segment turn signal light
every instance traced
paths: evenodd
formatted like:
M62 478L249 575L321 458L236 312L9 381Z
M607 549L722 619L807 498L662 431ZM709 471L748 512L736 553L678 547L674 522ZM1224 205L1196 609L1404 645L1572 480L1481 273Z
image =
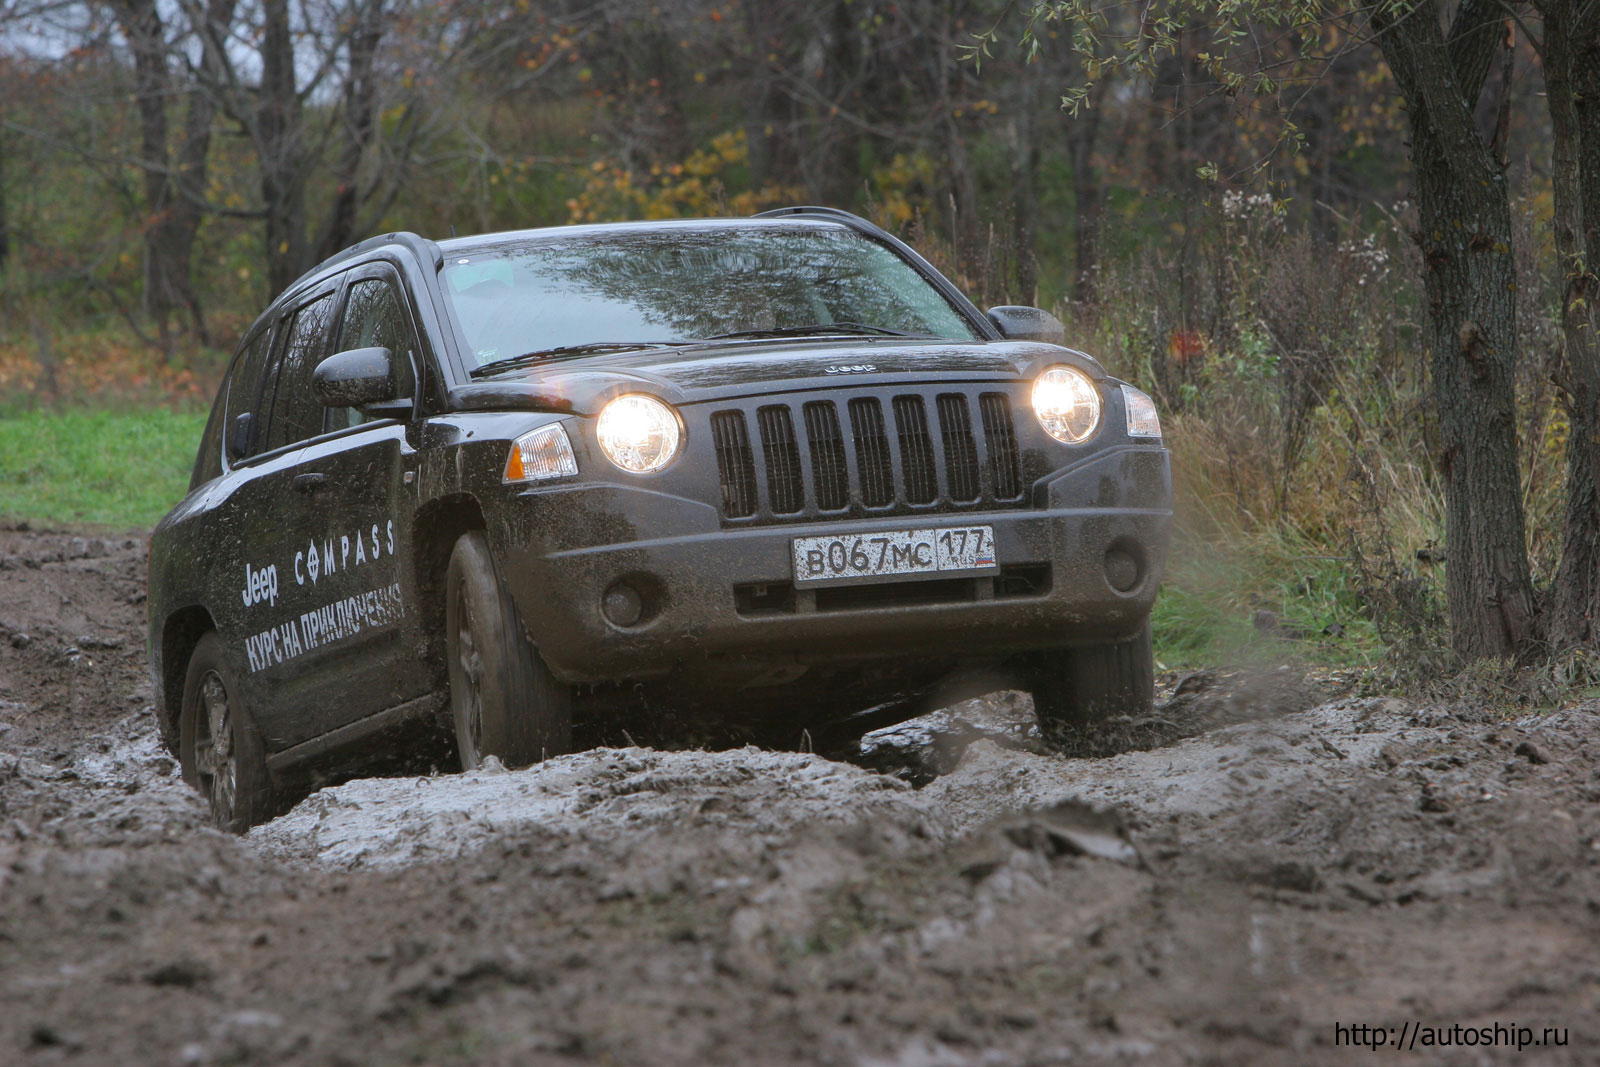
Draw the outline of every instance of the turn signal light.
M505 483L541 482L577 475L578 466L568 437L561 423L554 423L522 435L513 442L503 475Z

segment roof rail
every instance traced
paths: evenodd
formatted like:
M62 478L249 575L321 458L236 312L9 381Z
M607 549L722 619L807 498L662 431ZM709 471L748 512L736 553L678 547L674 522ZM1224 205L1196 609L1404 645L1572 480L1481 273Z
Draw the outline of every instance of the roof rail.
M808 216L825 218L842 223L861 232L880 238L896 239L885 230L866 219L843 209L812 205L797 205L763 211L751 217L758 218L770 218L794 216Z
M395 231L366 239L325 259L305 272L282 291L287 293L299 287L317 275L341 263L375 249L388 245L399 245L405 247L417 255L422 261L438 265L442 258L442 253L435 242L409 231Z

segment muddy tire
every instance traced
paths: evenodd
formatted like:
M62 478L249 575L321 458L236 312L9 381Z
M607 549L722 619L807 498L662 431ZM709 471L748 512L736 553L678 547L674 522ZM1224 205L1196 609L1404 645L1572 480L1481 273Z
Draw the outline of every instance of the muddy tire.
M1150 714L1153 701L1154 664L1149 621L1136 636L1125 641L1101 645L1066 648L1039 654L1035 660L1031 688L1040 729L1045 741L1067 747L1084 729L1117 715L1138 717Z
M192 653L186 673L179 722L179 755L184 779L207 798L215 825L230 832L241 833L273 816L275 804L263 744L238 682L225 658L223 642L214 631L203 634Z
M446 582L446 652L452 716L462 768L475 769L491 754L512 768L524 766L571 750L572 691L557 681L529 641L515 605L501 581L483 533L468 532L457 541L448 566Z

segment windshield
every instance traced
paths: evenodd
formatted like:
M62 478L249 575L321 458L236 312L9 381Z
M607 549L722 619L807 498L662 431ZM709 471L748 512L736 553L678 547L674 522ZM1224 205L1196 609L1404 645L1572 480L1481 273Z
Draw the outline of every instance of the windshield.
M593 346L679 344L733 334L796 331L838 323L842 332L891 332L963 340L979 336L954 307L912 267L891 250L849 229L745 226L578 234L449 250L442 273L443 288L478 367L535 353L580 354Z

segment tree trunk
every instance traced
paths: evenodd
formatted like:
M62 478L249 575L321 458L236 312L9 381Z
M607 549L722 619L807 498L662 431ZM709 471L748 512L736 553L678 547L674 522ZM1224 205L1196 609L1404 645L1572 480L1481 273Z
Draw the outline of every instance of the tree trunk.
M1578 48L1575 62L1578 127L1582 134L1579 151L1584 243L1589 271L1592 315L1600 319L1600 258L1600 8L1591 2L1587 7L1591 17Z
M1093 164L1093 157L1104 112L1101 105L1110 83L1108 75L1094 81L1080 114L1070 120L1067 135L1067 146L1072 169L1075 215L1075 246L1073 300L1080 304L1092 303L1098 298L1099 237L1103 211L1102 186Z
M187 108L182 143L174 150L169 147L168 104L175 88L169 66L171 47L165 37L165 27L155 0L118 0L112 7L135 58L136 107L140 118L139 164L144 176L145 204L143 283L145 311L156 324L158 342L164 353L170 353L172 342L171 319L175 312L185 311L200 342L208 343L203 311L192 281L192 246L204 217L209 145L218 101L205 85L186 85ZM230 27L236 0L211 0L204 10L205 25L195 27L202 38L202 65L212 65Z
M167 105L170 85L165 27L154 0L117 0L113 7L119 26L133 54L135 85L134 97L139 120L139 167L143 175L145 217L143 221L143 300L145 313L155 322L159 344L164 356L172 353L171 314L183 303L188 281L188 261L173 262L175 243L172 229L174 191L169 163Z
M1019 96L1015 113L1008 124L1012 199L1012 241L1015 266L1015 302L1030 305L1037 304L1037 264L1035 250L1037 222L1037 204L1036 181L1040 157L1035 116L1035 72L1031 64L1026 64L1018 74Z
M932 94L932 139L937 146L935 156L943 170L935 211L945 216L955 262L969 284L969 294L981 304L987 296L987 279L982 277L978 220L978 198L975 174L967 149L966 137L954 113L960 93L963 72L940 51L929 49L925 59L926 75ZM942 39L955 39L957 19L953 4L942 3L936 6Z
M1515 275L1506 180L1473 122L1473 108L1481 91L1500 29L1495 0L1468 0L1459 8L1447 42L1440 28L1438 0L1421 0L1409 12L1374 16L1377 40L1406 100L1412 137L1412 161L1424 259L1433 386L1442 446L1441 465L1446 484L1447 596L1453 648L1463 658L1502 657L1524 653L1535 640L1537 619L1526 551L1518 465L1513 382L1515 355Z
M264 230L269 288L274 295L282 291L305 270L307 257L305 225L302 112L297 92L288 0L262 0L264 23L261 47L262 72L256 132L265 225Z
M1538 5L1545 16L1544 68L1551 123L1554 204L1553 235L1564 281L1561 305L1563 348L1559 382L1567 397L1570 425L1562 556L1551 591L1548 637L1553 650L1595 645L1600 636L1593 622L1600 617L1600 346L1596 337L1600 283L1595 274L1600 246L1600 88L1600 14L1591 3L1581 24L1570 0L1548 0Z
M6 140L3 121L0 121L0 278L4 277L5 266L10 252L10 242L6 200L5 162L6 154ZM3 119L3 111L0 111L0 119Z
M357 212L365 198L361 188L361 165L373 142L376 131L377 90L375 62L385 23L384 0L369 0L357 9L346 43L349 66L346 76L343 116L346 138L335 172L337 180L336 190L317 245L317 258L326 258L345 248L356 238Z
M219 110L219 101L205 84L192 84L189 89L183 141L177 152L170 223L164 236L166 254L175 267L181 264L182 285L173 295L188 311L192 328L201 344L210 344L202 307L192 281L193 244L206 214L209 155L213 125ZM215 72L222 60L219 54L231 31L237 0L210 0L200 12L203 24L194 28L201 40L201 67Z

